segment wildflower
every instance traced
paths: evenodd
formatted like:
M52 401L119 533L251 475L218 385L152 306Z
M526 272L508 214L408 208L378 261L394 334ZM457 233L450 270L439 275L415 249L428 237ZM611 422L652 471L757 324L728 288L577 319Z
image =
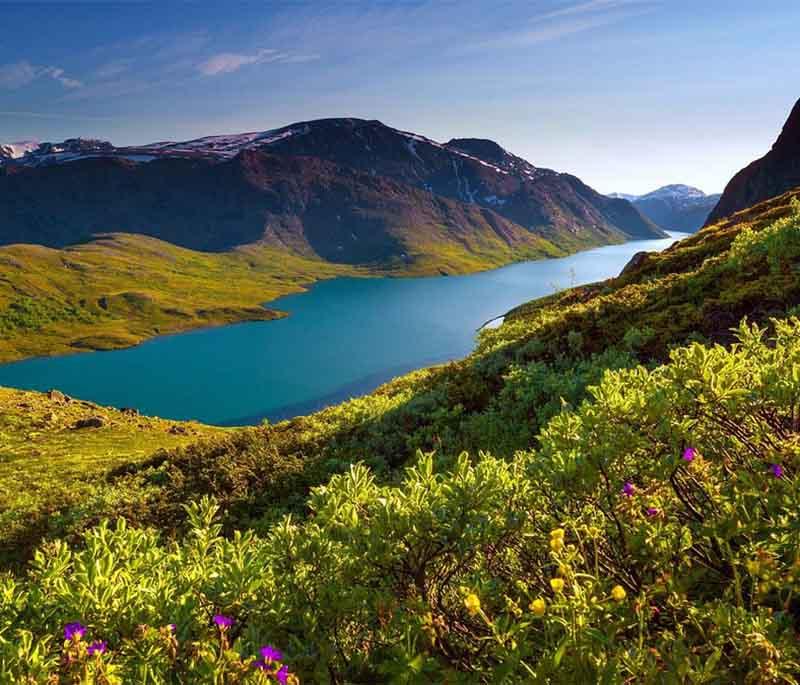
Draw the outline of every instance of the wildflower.
M616 585L611 591L611 595L613 599L619 602L623 601L626 596L626 592L624 588L620 585Z
M481 605L479 597L475 593L471 593L465 598L464 603L466 608L470 615L474 615L478 613L481 609Z
M87 650L87 655L100 654L104 654L107 649L107 642L103 641L97 641L91 644L90 644Z
M271 661L280 661L283 659L283 655L281 651L271 645L267 645L261 648L260 653L263 658L265 662L269 663Z
M659 514L659 510L657 508L653 507L648 507L646 511L648 517L654 517L658 515Z
M176 634L177 630L177 628L176 624L172 623L167 626L172 634Z
M288 679L289 674L288 667L284 665L276 674L276 678L281 685L287 685Z
M563 591L565 583L563 579L559 578L554 578L550 580L550 586L554 592L559 593Z
M780 464L773 464L771 467L771 471L775 478L781 479L784 473L783 468Z
M622 493L627 497L631 497L634 493L635 489L634 485L630 482L626 482L622 489Z
M550 541L550 547L553 552L559 552L563 549L564 545L563 538L552 537Z
M64 629L64 636L66 641L75 640L80 640L86 632L86 627L79 622L67 623Z
M214 622L221 630L225 630L229 628L233 625L234 619L221 614L218 614L213 617Z
M537 598L530 603L529 608L535 615L539 617L543 616L546 611L546 601L542 598Z
M696 455L696 451L694 447L687 447L683 453L683 460L687 462L692 462Z
M551 539L559 539L563 540L565 536L565 532L563 528L558 528L551 531L550 535Z

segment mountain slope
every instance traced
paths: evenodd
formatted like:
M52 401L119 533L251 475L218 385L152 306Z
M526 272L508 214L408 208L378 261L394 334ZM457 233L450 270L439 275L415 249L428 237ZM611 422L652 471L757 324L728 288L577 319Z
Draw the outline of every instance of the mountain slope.
M307 255L313 254L335 262L388 265L408 259L415 246L447 241L470 253L495 252L494 264L528 255L550 241L549 252L659 235L661 231L624 201L604 198L571 176L537 168L507 153L500 161L486 161L453 143L444 145L367 120L330 119L302 123L261 133L209 137L182 143L160 143L132 148L117 148L102 141L74 139L58 145L46 144L19 159L7 160L0 171L0 243L33 242L58 247L87 239L96 232L120 231L146 234L190 248L216 251L262 241ZM519 246L523 252L508 257Z
M383 177L377 177L316 158L279 156L256 150L246 150L221 164L170 157L142 165L120 158L87 159L64 165L7 170L5 178L0 178L0 222L4 243L27 242L59 247L87 240L97 233L114 232L142 233L191 249L222 252L244 244L262 243L338 263L389 264L421 255L418 245L444 242L462 246L469 252L504 250L507 261L514 258L508 254L515 246L537 248L545 244L539 237L484 208L449 200Z
M32 671L49 679L108 669L132 682L146 669L160 678L204 682L209 676L265 679L256 669L278 669L278 659L306 682L441 682L578 683L601 682L793 682L800 657L798 639L796 512L800 502L797 469L800 320L790 316L800 306L800 202L793 192L707 228L663 253L649 255L616 279L555 294L514 310L499 329L487 331L468 359L401 377L372 394L306 417L226 434L142 460L140 455L110 471L87 469L90 479L60 490L45 479L49 496L1 513L0 548L19 558L42 536L61 539L40 549L27 574L6 578L0 613L0 679L21 683ZM102 524L76 539L74 533L107 515L122 515L131 523ZM19 501L18 474L0 472L6 491ZM82 635L62 641L64 624L76 622ZM109 654L87 655L87 644L96 639ZM22 417L42 396L28 396L17 410Z
M800 185L800 99L794 106L779 136L769 152L737 173L727 185L717 206L711 213L706 223L708 225L734 213L787 191Z
M583 184L573 176L535 167L528 162L505 151L493 141L478 139L457 139L441 144L419 135L396 130L376 121L353 119L330 119L296 125L306 131L301 135L277 136L268 148L278 154L317 156L373 174L390 177L444 196L490 208L509 219L556 242L594 234L607 235L617 229L634 239L660 235L653 225L634 211L623 201L611 201Z
M697 188L680 184L675 184L662 187L656 190L641 196L613 193L610 197L627 199L644 215L663 228L670 230L685 232L694 232L704 225L709 214L720 198L720 194L707 195Z
M94 499L88 514L82 509L76 518L126 513L141 521L173 527L186 517L181 504L210 493L217 497L233 523L251 522L262 515L269 517L277 508L295 508L311 486L319 485L354 459L369 456L369 464L386 477L421 450L450 454L488 449L505 458L533 443L540 427L566 406L576 407L585 397L587 387L600 381L604 370L667 360L671 348L690 338L729 344L735 339L731 330L744 316L760 324L800 306L800 285L795 270L800 264L800 244L779 241L768 230L776 221L794 216L783 237L796 236L800 214L791 201L800 199L800 192L781 196L697 233L661 253L648 254L616 279L568 290L518 307L507 314L502 327L483 330L477 350L464 360L415 372L390 382L373 393L308 416L228 434L227 439L156 457L133 475L130 470L98 488L125 491L124 500L104 495ZM30 533L18 530L23 539L33 540L49 510L31 514ZM736 245L751 245L743 262ZM68 510L64 519L77 520Z

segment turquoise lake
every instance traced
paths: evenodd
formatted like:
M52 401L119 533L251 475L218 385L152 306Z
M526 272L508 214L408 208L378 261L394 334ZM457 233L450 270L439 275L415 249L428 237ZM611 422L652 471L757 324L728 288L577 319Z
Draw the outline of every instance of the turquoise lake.
M344 278L316 283L308 292L287 296L269 303L269 307L290 312L289 318L267 322L244 323L153 339L135 348L28 360L0 366L0 385L39 390L55 388L76 397L118 407L134 407L147 414L176 419L196 419L207 423L233 425L255 423L306 413L371 390L388 379L410 370L464 356L473 349L477 329L485 322L522 303L570 285L591 282L617 275L635 252L663 250L684 234L673 233L669 239L640 241L588 250L566 258L520 263L474 275L409 279L391 278Z

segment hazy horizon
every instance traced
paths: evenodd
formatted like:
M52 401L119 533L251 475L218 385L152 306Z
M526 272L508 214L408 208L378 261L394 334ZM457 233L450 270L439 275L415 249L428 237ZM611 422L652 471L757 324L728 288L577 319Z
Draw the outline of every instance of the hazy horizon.
M441 141L456 137L489 138L536 165L574 174L599 191L641 194L667 184L686 183L709 193L720 192L734 173L769 150L798 95L799 64L789 57L800 7L786 0L707 2L700 8L687 0L543 0L499 3L488 13L480 2L324 3L314 2L221 6L207 3L125 4L6 3L0 7L0 18L11 30L0 48L0 142L96 137L124 145L275 128L297 121L340 116L373 119Z

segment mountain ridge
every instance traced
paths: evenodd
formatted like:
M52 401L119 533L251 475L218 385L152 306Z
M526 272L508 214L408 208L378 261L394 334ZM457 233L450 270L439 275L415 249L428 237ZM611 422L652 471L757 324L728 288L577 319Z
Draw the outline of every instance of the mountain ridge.
M664 234L625 201L606 198L570 175L536 167L490 141L463 139L442 144L420 135L391 128L375 120L337 118L301 122L262 132L204 137L182 142L166 141L118 149L106 141L75 138L58 144L48 143L0 166L0 200L6 206L0 243L39 242L55 247L90 238L94 232L124 231L148 234L194 249L225 249L255 241L288 239L292 249L309 247L319 256L348 263L404 259L409 247L398 243L388 250L399 224L407 234L417 229L414 218L420 214L431 218L422 224L444 226L450 240L459 241L466 216L485 224L484 238L527 242L524 231L565 251L634 238L650 238ZM370 239L388 249L364 251L330 227L346 219L370 224ZM225 195L226 212L220 212L220 203L209 204L209 196ZM257 173L236 173L247 166L261 166ZM198 190L194 197L186 178L192 178ZM64 182L72 188L67 196L62 190ZM314 227L304 225L313 216Z

